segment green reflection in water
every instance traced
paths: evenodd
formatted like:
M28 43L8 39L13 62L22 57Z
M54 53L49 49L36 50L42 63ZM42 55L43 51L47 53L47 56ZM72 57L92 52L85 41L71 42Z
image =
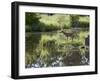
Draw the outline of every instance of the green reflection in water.
M87 31L82 31L78 33L79 36L74 38L74 40L71 40L71 38L67 39L62 33L55 31L57 32L40 32L28 33L27 31L26 35L25 40L26 38L25 47L25 64L26 68L30 68L32 67L36 68L43 67L48 67L65 66L69 66L84 65L89 64L89 51L89 47L84 45L84 41L85 37L88 33ZM88 57L84 57L86 54ZM86 61L87 58L87 62L84 62ZM82 60L86 60L84 61Z

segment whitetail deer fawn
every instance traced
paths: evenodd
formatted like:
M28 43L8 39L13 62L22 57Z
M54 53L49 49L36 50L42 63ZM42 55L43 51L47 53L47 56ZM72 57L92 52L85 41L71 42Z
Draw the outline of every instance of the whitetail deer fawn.
M66 32L62 30L61 32L67 37L68 40L69 36L73 41L73 38L77 36L77 35L76 31Z

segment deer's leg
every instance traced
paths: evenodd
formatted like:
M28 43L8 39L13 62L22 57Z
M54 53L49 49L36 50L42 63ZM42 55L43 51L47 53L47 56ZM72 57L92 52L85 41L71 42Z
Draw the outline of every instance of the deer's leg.
M72 36L72 42L74 40L74 36Z
M71 37L71 41L73 41L73 37Z
M67 39L68 41L68 37L67 35Z
M73 38L72 36L72 40L73 42Z

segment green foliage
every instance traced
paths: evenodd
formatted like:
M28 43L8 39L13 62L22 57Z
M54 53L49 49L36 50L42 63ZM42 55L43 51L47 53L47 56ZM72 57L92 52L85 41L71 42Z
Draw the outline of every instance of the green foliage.
M72 27L75 27L80 28L78 27L83 28L88 28L89 26L89 16L81 15L71 15L71 19Z
M80 22L84 22L89 23L90 19L89 16L80 16L79 21Z
M70 27L70 23L71 25L70 20L70 16L69 15L55 14L51 16L46 15L42 15L41 20L40 18L40 22L41 22L51 27L54 26L52 27L60 28L61 30L62 27L66 27L66 28ZM50 26L51 24L52 26Z
M79 15L76 15L72 14L71 17L71 26L74 27L78 27L78 26L79 20L78 22L79 18Z
M72 15L64 14L53 14L51 15L47 14L33 13L26 12L25 18L26 17L25 21L26 27L26 32L29 32L36 31L34 32L38 31L42 32L47 31L54 31L64 29L69 29L73 27L79 28L80 26L80 28L83 27L88 28L89 26L89 16L77 15L70 14Z
M26 19L25 24L26 22L26 31L29 31L27 32L32 31L50 31L59 30L63 28L66 29L66 28L70 28L71 27L70 16L71 15L67 15L55 14L51 15L43 14L27 13L26 14Z
M25 15L25 24L31 26L32 26L33 23L37 23L38 25L39 19L40 18L38 14L33 13L29 12L26 12Z

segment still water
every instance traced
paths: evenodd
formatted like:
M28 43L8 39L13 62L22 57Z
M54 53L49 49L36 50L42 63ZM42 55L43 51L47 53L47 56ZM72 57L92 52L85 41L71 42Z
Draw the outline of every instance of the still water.
M26 33L25 42L25 67L28 68L35 68L50 67L54 67L71 66L88 65L89 65L89 46L85 45L84 42L85 39L83 35L83 37L75 37L72 41L70 36L69 39L65 38L67 37L62 34L63 33L55 32L35 32L33 33ZM80 39L81 41L81 42L79 41Z

